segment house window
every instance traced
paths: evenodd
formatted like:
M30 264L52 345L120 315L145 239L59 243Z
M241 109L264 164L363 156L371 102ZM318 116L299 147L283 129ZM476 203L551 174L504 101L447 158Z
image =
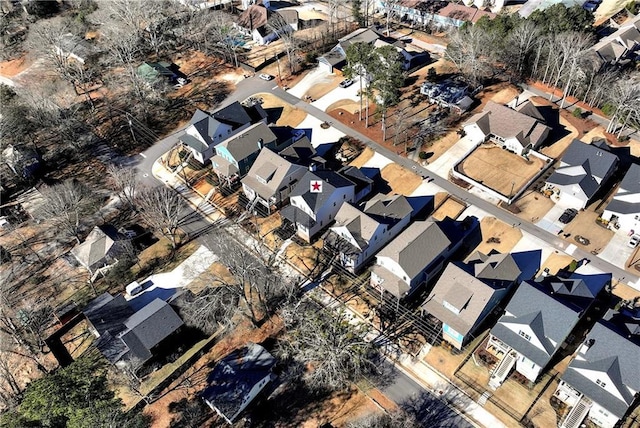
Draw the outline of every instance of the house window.
M519 333L520 336L524 338L528 341L532 340L531 339L531 336L524 332L525 331L520 330Z
M605 388L606 385L607 384L599 379L597 379L595 383L603 388Z

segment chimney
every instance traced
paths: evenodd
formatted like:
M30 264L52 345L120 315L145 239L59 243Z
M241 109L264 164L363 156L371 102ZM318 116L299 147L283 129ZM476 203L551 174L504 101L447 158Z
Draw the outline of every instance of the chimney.
M309 164L309 168L308 166L309 171L314 172L317 170L317 165L314 163Z
M262 138L260 138L257 142L258 149L262 149L264 144L264 142Z
M586 354L591 347L595 344L595 339L592 338L588 340L580 347L580 354Z

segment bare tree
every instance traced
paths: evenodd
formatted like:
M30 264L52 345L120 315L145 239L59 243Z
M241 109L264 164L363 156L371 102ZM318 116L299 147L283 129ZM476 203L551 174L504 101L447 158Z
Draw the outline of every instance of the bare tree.
M39 216L45 219L51 219L63 236L74 237L79 244L80 242L80 234L82 227L83 218L95 208L96 199L91 189L82 183L75 180L67 180L65 182L44 188L41 192L45 202L40 208Z
M156 187L152 188L144 188L139 191L136 198L136 202L141 211L141 216L148 225L170 240L173 248L177 249L177 239L182 212L185 206L184 202L181 196L175 191L166 187Z
M146 403L144 404L150 404L153 400L153 396L143 390L143 383L138 374L144 363L140 358L136 357L121 360L115 368L115 379L116 383L123 385Z
M279 13L275 13L270 17L267 26L274 32L275 32L282 41L286 52L290 70L290 74L292 75L297 71L297 67L299 60L298 56L299 42L295 36L293 28L285 20Z
M394 428L398 427L409 428L418 428L423 426L423 424L419 423L413 415L401 409L397 409L389 413L380 413L368 415L346 424L347 428Z
M23 389L18 382L16 378L17 368L17 364L11 360L10 353L0 350L0 409L4 406L5 409L12 408L17 405Z
M117 192L122 199L131 207L135 207L135 198L138 182L136 171L132 168L125 167L121 167L114 165L110 165L107 169L107 173L109 176L109 181L113 190Z
M515 70L518 76L522 76L525 72L525 65L527 64L527 60L540 41L540 32L533 22L525 20L512 31L509 35L509 39L507 42L508 51L511 58L511 63L515 62Z
M391 20L395 18L398 15L400 6L401 6L402 0L383 0L383 8L386 16L385 21L386 19L386 35L390 37L390 24Z
M347 387L351 382L358 380L375 369L375 365L372 359L374 350L373 345L363 339L366 331L362 324L358 325L350 323L346 313L341 312L336 314L327 312L314 304L304 303L293 308L283 311L282 315L286 328L286 333L279 345L277 353L285 360L292 360L310 368L306 374L309 386L314 389L329 389L334 390Z
M234 322L235 315L238 311L240 300L238 294L231 292L225 287L220 287L216 285L217 279L212 277L213 281L207 287L198 294L186 293L179 297L175 304L180 308L180 313L181 317L187 325L194 327L208 334L212 334L220 328L231 327Z
M493 42L492 35L475 26L469 26L462 29L456 29L449 34L450 40L445 53L445 57L454 63L456 67L468 80L474 87L478 85L482 79L486 78L491 73L491 62L488 57L489 53L489 48Z
M637 76L627 79L619 79L615 84L610 92L609 98L615 107L606 132L614 132L618 128L618 137L620 137L625 126L631 123L640 124L640 80Z

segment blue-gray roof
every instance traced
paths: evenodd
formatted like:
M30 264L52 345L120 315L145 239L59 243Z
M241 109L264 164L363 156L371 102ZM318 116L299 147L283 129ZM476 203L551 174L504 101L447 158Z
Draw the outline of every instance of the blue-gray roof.
M620 184L619 188L612 201L607 205L606 210L622 214L629 214L640 213L640 203L637 196L634 198L634 201L620 199L623 198L628 199L630 195L640 195L640 165L632 164Z
M618 159L616 155L595 145L586 144L579 140L573 140L562 156L561 161L571 166L587 166L590 174L595 177L602 178L606 176L614 165L617 163Z
M353 186L355 190L355 183L341 175L333 171L325 170L320 170L313 172L309 171L301 178L299 182L293 190L290 196L301 196L313 212L317 212L326 202L331 196L337 188ZM310 183L316 180L320 180L323 182L322 187L322 192L314 193L310 192Z

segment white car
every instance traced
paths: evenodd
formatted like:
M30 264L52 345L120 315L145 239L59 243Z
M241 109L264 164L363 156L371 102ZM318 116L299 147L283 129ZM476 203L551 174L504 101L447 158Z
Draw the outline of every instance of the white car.
M631 237L627 244L629 248L636 248L640 242L640 235L635 234L631 236Z
M263 80L268 81L272 80L274 77L271 75L264 73L261 74L260 73L258 77Z

